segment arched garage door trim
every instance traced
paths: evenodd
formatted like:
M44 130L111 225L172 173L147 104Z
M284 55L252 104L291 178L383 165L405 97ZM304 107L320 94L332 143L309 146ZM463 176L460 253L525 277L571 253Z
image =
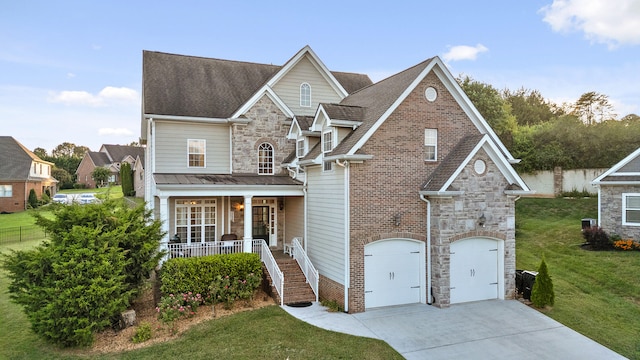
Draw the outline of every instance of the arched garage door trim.
M503 240L491 237L476 236L458 240L450 244L450 304L474 301L505 298L504 244ZM488 286L495 283L495 293Z
M390 238L369 243L364 246L364 290L365 308L369 308L414 303L426 303L426 242L404 238Z

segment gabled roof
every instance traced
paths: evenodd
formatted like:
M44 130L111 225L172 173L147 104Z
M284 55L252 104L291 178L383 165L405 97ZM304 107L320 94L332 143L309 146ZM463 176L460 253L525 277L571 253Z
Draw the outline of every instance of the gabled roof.
M294 116L292 123L290 127L287 135L287 139L294 140L298 138L298 136L305 133L309 134L309 128L313 122L314 117L310 116Z
M179 55L148 51L143 51L143 113L150 114L198 117L213 118L227 118L242 105L279 70L280 66Z
M87 152L87 154L90 159L93 163L95 167L101 167L109 165L111 161L106 153L102 152L93 152L89 151L91 152Z
M513 194L520 195L532 192L501 153L499 149L487 134L477 134L464 137L459 142L428 178L424 182L420 189L420 193L424 195L437 196L445 196L449 194L458 194L462 189L452 189L451 185L462 171L469 163L474 156L482 149L488 154L492 161L499 169L502 174L509 181L509 186L505 190Z
M308 46L301 50L283 66L272 65L180 55L149 51L143 51L143 113L147 114L227 119L231 117L256 94L263 94L262 88L276 81L303 56L309 54L320 68L327 70ZM336 87L347 94L372 83L367 75L342 72L331 72L327 71L326 76L333 81Z
M53 165L52 163L43 160L25 147L11 136L0 136L0 180L8 181L9 180L29 180L30 176L31 166L34 161L46 164Z
M362 124L348 136L331 152L330 156L351 155L358 153L364 144L429 73L433 71L468 116L471 121L482 134L488 134L509 162L517 162L497 136L493 130L476 109L439 57L434 57L372 85L357 91L342 100L339 105L356 106L364 109Z
M328 117L333 120L342 120L362 122L364 118L365 109L360 106L354 106L335 104L321 104L321 106L325 111Z
M635 185L640 184L640 148L639 148L592 181L592 185Z
M144 161L144 148L139 146L113 145L107 144L103 144L100 151L106 153L109 158L110 162L122 162L128 155L135 161L136 158L139 157Z

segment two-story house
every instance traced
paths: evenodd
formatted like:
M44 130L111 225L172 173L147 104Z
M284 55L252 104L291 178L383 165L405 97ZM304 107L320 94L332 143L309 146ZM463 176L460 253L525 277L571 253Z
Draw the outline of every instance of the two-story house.
M55 195L57 181L52 175L51 171L54 164L43 160L25 147L11 136L0 136L0 212L14 212L26 210L28 205L28 196L33 188L39 200L45 192L49 191L50 196Z
M516 161L477 111L439 58L432 58L372 85L367 75L330 71L307 45L281 66L148 52L143 53L143 106L141 139L146 145L146 199L168 234L188 243L216 242L229 232L244 240L264 239L272 249L281 249L290 238L301 237L305 253L319 272L319 297L337 300L348 312L360 312L373 307L422 302L445 307L458 302L513 297L515 285L515 200L530 190L510 165Z
M77 183L82 184L87 188L95 188L98 186L92 176L93 171L99 167L104 167L110 171L109 183L120 184L120 166L124 161L130 164L133 172L134 182L134 188L137 197L144 197L144 148L139 146L103 144L97 152L90 151L86 153L78 166L76 173Z

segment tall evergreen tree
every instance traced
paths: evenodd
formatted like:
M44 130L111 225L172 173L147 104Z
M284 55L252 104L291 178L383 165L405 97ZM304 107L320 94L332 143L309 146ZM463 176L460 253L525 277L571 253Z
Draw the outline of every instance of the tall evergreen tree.
M538 269L538 273L534 284L532 289L531 298L532 303L538 308L542 308L548 305L553 306L554 305L555 297L552 280L548 272L548 269L545 260L543 259Z

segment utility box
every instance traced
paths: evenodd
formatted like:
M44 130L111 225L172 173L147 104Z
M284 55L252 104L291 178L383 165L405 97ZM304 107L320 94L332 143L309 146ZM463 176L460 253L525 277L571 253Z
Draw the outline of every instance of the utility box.
M516 270L516 288L518 292L522 294L524 299L530 300L531 296L531 292L537 275L538 273L534 271Z
M589 228L597 226L596 225L596 219L590 218L583 218L581 221L581 227L582 231Z

